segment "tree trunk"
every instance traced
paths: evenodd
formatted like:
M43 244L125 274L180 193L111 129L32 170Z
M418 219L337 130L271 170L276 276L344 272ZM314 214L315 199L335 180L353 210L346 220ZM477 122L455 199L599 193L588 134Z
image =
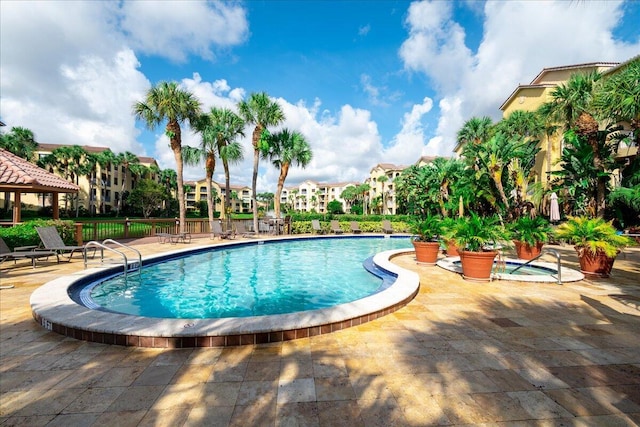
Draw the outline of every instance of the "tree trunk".
M276 194L275 193L274 206L275 214L276 218L281 218L280 205L280 199L284 184L290 165L289 163L282 163L278 180Z
M259 164L259 142L262 131L262 126L258 125L254 128L252 137L252 141L254 150L253 169L252 180L252 204L253 224L255 234L259 233L258 222L257 190L257 180Z
M170 136L170 145L176 161L177 189L179 208L179 233L185 233L186 210L184 194L183 175L183 163L181 145L181 130L178 122L174 121L170 121L167 125L167 132Z
M206 165L206 180L207 196L208 216L210 228L211 232L213 230L214 214L214 207L212 191L212 178L215 168L215 157L212 152L207 156Z
M229 165L227 160L223 158L222 160L225 173L225 190L224 207L225 215L230 214L231 208L230 210L231 205L230 182L230 178Z

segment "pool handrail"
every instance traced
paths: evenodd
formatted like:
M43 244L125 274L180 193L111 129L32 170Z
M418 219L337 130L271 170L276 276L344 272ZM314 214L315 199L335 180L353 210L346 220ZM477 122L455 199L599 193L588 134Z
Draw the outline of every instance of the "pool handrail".
M142 265L141 253L136 249L111 239L105 239L102 243L95 241L88 242L84 247L84 266L86 269L88 264L87 253L87 249L92 247L95 248L99 248L101 252L100 262L104 262L104 249L119 254L123 260L123 272L125 279L129 271L136 271L140 272ZM129 265L128 259L125 253L117 249L107 246L107 243L116 245L135 252L138 257L138 263L133 262Z
M514 274L518 270L523 267L529 264L543 256L544 254L549 253L553 254L557 260L557 284L562 285L561 276L561 255L557 250L549 248L544 248L546 249L542 249L541 253L533 258L522 264L521 264L507 274Z

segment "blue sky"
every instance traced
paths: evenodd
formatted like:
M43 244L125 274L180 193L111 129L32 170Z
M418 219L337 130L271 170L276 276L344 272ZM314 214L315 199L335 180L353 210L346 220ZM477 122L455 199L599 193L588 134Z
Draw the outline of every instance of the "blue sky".
M8 125L31 128L40 142L102 146L156 158L162 168L174 167L173 156L161 128L150 132L132 118L131 105L159 80L176 80L199 97L204 107L231 107L252 92L265 91L282 105L287 118L283 126L302 132L313 147L314 159L306 169L293 168L286 183L291 185L307 179L323 182L363 181L372 167L381 162L409 165L423 155L451 155L457 130L470 116L488 115L499 121L499 107L518 84L528 84L542 68L598 61L622 62L640 53L640 1L449 1L419 2L395 1L303 1L195 2L146 1L128 2L4 1L0 3L0 119ZM244 138L246 160L232 169L233 184L250 184L252 151ZM262 162L259 180L260 191L274 191L278 172L266 162ZM203 178L203 166L185 168L185 179ZM196 146L200 139L186 129L182 143ZM220 169L213 179L222 180Z

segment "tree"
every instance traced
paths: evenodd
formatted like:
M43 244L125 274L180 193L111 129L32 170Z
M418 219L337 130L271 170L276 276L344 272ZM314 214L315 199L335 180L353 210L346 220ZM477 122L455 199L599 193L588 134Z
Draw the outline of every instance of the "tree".
M137 184L129 196L129 203L135 208L140 210L145 218L149 218L153 211L160 209L162 203L165 199L166 195L164 186L150 179L142 179Z
M285 117L281 108L277 102L271 100L265 92L251 94L247 101L241 101L238 105L239 112L247 124L251 124L255 125L252 135L252 143L254 150L253 170L252 181L252 198L253 222L254 230L258 230L257 182L259 164L260 152L266 142L266 138L268 134L267 128L270 126L276 126L284 121ZM267 135L263 135L263 131L267 131Z
M481 118L477 117L473 117L463 124L463 125L457 134L457 140L459 144L479 144L484 141L488 140L491 136L493 131L493 124L492 119L486 116Z
M304 136L300 132L284 129L270 136L267 150L263 151L263 156L269 158L274 166L280 170L275 197L275 205L274 207L276 219L281 217L280 208L281 195L288 172L292 163L300 166L304 168L310 163L313 154L310 146Z
M604 217L606 202L606 192L608 176L605 170L605 160L601 151L601 145L598 140L599 136L599 126L593 115L595 110L593 104L596 84L601 79L601 74L595 71L588 73L578 73L571 75L566 84L561 84L552 91L550 101L542 105L539 110L548 121L562 123L566 131L574 128L577 135L586 138L593 151L593 160L594 169L598 171L595 216Z
M100 179L96 180L100 183L100 192L101 196L100 201L100 212L105 214L105 194L107 181L111 180L109 173L113 164L116 164L117 160L117 156L109 149L108 149L98 154L97 158L97 162L100 168L101 172Z
M38 166L45 168L49 168L51 172L56 171L60 174L67 180L78 185L78 178L81 173L80 166L82 160L87 153L82 146L74 145L72 146L62 146L55 149L48 155L38 160ZM68 207L69 195L65 199L65 211L68 211ZM79 201L79 195L76 195L76 201Z
M139 163L139 158L134 154L128 151L122 153L118 153L115 160L115 165L124 167L124 173L122 179L119 199L117 200L116 211L116 216L118 216L124 204L126 184L128 176L132 173L132 167L134 171Z
M4 133L0 135L0 147L16 155L29 161L32 161L35 153L38 147L35 137L32 131L26 128L20 127L12 127L9 133Z
M191 124L195 121L200 113L200 104L196 97L188 91L180 89L177 82L160 82L147 92L144 102L138 102L134 104L133 111L136 118L143 121L150 130L154 130L157 126L166 121L165 133L169 139L176 163L176 169L180 224L179 233L185 233L186 206L184 194L182 149L181 142L181 124L187 122Z
M343 213L342 204L337 200L331 200L327 205L327 212L331 214L339 214Z
M172 199L175 202L173 195L177 193L177 175L174 169L165 169L160 171L160 181L164 186L166 190L166 198L164 202L165 215L168 217L170 216L170 207Z
M245 124L241 117L229 109L223 108L212 108L209 115L211 121L215 126L217 130L217 134L216 138L219 158L222 160L225 176L225 187L224 214L230 211L231 202L230 195L230 171L229 167L230 163L237 163L243 159L243 154L242 147L236 140L237 137L244 136L243 128Z

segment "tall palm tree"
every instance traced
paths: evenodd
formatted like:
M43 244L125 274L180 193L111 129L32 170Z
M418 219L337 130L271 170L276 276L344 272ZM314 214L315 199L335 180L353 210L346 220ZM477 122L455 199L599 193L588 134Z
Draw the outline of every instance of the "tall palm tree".
M215 133L207 123L208 121L206 115L197 121L199 122L194 126L202 135L200 147L196 148L188 146L182 146L184 164L195 166L204 160L205 166L205 178L207 194L206 195L210 230L213 232L214 214L215 207L213 198L212 179L215 170L217 146Z
M243 119L231 110L226 108L212 108L210 112L211 121L217 126L217 142L218 154L223 164L225 176L225 187L224 216L230 209L231 205L230 192L230 173L229 164L240 162L243 158L243 153L241 144L236 141L236 137L244 136L244 129L245 123Z
M106 185L109 180L109 187L111 178L110 174L112 166L117 163L117 156L109 149L107 149L102 152L98 154L97 161L100 168L100 172L101 174L100 179L96 180L100 183L100 205L99 210L101 213L105 213Z
M154 130L157 126L166 121L165 133L169 138L176 163L177 185L180 221L179 232L185 233L186 207L184 195L183 172L183 164L181 144L181 126L185 121L190 124L195 121L200 112L200 103L192 93L179 87L178 82L160 82L147 92L144 102L138 102L134 104L133 111L136 118L143 121L150 130Z
M164 185L166 192L165 208L165 212L166 216L169 216L170 200L174 199L173 198L173 194L177 193L177 175L174 169L164 169L160 171L160 182Z
M254 230L258 230L257 180L261 147L266 143L266 136L262 133L270 126L276 126L284 121L285 117L280 105L276 102L271 100L265 92L259 93L252 93L248 100L239 102L238 106L239 112L247 124L251 124L255 125L252 135L252 143L254 150L253 170L252 181L252 200L253 222Z
M291 164L295 164L305 168L310 162L313 156L311 148L304 135L299 132L284 129L270 136L267 150L264 150L262 154L270 159L273 165L280 170L274 201L275 218L281 218L280 213L281 195L285 180L288 174Z

